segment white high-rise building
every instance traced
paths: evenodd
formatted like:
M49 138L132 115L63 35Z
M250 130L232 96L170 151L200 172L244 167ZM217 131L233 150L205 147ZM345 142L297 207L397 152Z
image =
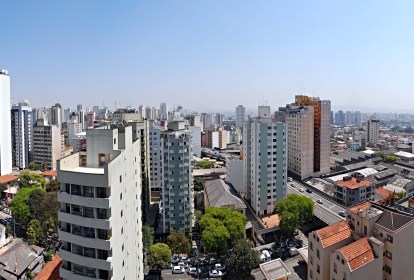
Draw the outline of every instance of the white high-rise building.
M256 214L260 216L273 213L275 202L280 199L283 199L286 195L287 163L286 157L287 153L286 140L286 131L285 124L276 120L275 118L270 117L270 106L259 106L259 117L247 120L243 130L243 147L244 183L246 190L246 197Z
M149 159L150 163L150 172L149 181L151 196L151 202L158 202L161 200L161 196L162 180L163 176L161 170L162 172L162 167L163 163L162 159L163 147L161 141L161 136L164 129L156 122L151 121L150 124L149 140L150 144L150 153L149 151L150 157Z
M243 128L245 121L245 107L242 105L238 105L236 108L236 127L239 128Z
M185 128L185 122L181 121L175 121L168 124L169 131L163 133L161 139L162 147L163 151L161 155L163 160L162 173L162 192L161 196L162 206L162 217L163 233L168 233L172 230L187 232L191 232L193 223L192 216L194 213L193 182L191 161L192 157L192 138L191 131Z
M10 78L7 70L0 69L0 176L3 175L8 174L12 172L12 155L11 134L10 97Z
M59 239L63 242L58 255L64 260L60 270L60 275L64 280L93 279L112 279L139 280L144 279L141 210L141 175L140 136L133 135L132 127L121 127L113 129L95 129L87 130L87 147L86 152L80 152L62 159L58 163L58 180L61 185L61 190L58 194L58 201L62 204L58 216L61 226L59 233Z
M375 145L378 143L379 137L379 120L369 119L367 122L367 143L371 145Z
M76 142L76 135L82 132L82 125L75 119L73 120L68 121L67 126L67 131L68 143L70 146L74 146Z
M168 108L167 103L161 103L160 105L160 109L159 116L160 120L168 120Z
M33 111L29 104L28 100L24 100L24 101L18 104L12 106L11 113L11 126L12 148L12 157L13 165L22 169L26 169L32 160L33 128Z

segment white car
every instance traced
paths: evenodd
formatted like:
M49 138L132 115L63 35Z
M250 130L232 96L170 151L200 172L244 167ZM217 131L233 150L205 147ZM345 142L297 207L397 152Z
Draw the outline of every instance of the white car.
M184 274L185 270L183 267L179 266L174 266L172 270L172 274Z
M305 189L301 188L300 187L299 192L304 192L304 190Z
M221 271L225 270L225 266L219 263L216 263L215 265L215 269L219 271Z
M223 274L221 271L214 269L210 271L209 272L209 277L214 278L221 277Z
M184 262L180 261L180 263L179 261L177 265L185 269L186 268L188 267L188 264Z
M197 269L196 267L190 267L188 271L187 270L188 275L199 276L197 275L201 273L201 269Z

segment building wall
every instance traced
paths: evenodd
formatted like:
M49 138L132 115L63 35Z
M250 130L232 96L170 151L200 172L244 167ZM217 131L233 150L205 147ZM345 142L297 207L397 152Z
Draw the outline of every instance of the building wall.
M60 127L53 125L48 125L47 121L42 120L38 120L36 124L33 128L33 160L38 164L44 164L46 170L56 170L56 161L61 158L62 152L62 147L61 134Z
M367 121L367 142L372 145L374 145L378 142L379 138L378 139L379 129L379 122L380 121L371 119Z
M151 202L161 201L162 177L162 156L163 150L161 141L161 137L162 129L151 126L150 131L150 160L149 158L150 165L150 180Z
M236 127L238 128L242 128L244 127L245 119L245 107L241 105L238 105L236 108Z
M192 133L192 138L193 148L192 146L193 154L196 155L197 157L201 157L201 128L196 126L189 126L189 129Z
M11 134L10 97L10 78L7 71L0 69L0 133L0 176L3 175L8 174L12 172L12 155Z
M226 180L231 183L236 190L240 195L244 197L246 193L244 182L243 163L243 159L238 159L232 158L234 159L226 160Z
M33 140L32 138L33 134L32 130L33 124L33 117L32 108L22 103L13 106L11 110L11 127L12 149L12 159L13 165L21 169L28 168L29 162L33 161L32 160L32 148Z

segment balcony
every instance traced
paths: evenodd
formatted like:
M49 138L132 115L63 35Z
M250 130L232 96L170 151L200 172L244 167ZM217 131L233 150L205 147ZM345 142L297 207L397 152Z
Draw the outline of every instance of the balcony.
M59 221L77 225L85 227L90 227L99 229L110 230L111 228L110 223L110 219L103 220L103 219L88 218L68 213L66 213L61 210L58 213L58 217Z
M111 247L110 244L110 239L107 240L98 238L90 238L74 234L71 233L63 230L64 229L59 229L59 239L63 241L64 241L85 247L100 249L109 251Z
M59 253L60 257L66 261L70 262L74 264L78 264L87 267L93 268L110 271L111 269L111 258L107 258L106 260L103 260L95 258L91 258L80 255L67 251L62 248L59 251ZM72 278L75 279L80 279L78 278Z
M103 280L111 280L114 278L99 278L86 276L75 273L70 270L64 265L63 264L60 268L59 273L60 277L64 278L62 279L73 280L89 280L93 279L98 280L96 279Z
M110 207L109 202L109 198L97 198L87 197L76 195L72 195L66 192L64 192L60 191L59 193L58 191L58 201L64 203L74 204L84 206L96 208L100 208L109 209Z

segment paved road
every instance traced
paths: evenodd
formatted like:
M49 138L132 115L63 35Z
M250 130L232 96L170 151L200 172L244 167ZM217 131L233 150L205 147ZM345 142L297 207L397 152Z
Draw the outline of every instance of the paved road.
M341 211L345 211L345 208L340 207L336 204L331 202L320 196L314 192L310 193L306 192L306 188L296 182L291 182L293 183L288 183L287 194L295 193L301 195L307 196L307 197L312 199L315 203L314 215L320 219L328 224L332 224L341 221L346 219L337 214ZM315 202L319 199L323 201L322 205ZM304 193L299 191L300 187L304 189Z

